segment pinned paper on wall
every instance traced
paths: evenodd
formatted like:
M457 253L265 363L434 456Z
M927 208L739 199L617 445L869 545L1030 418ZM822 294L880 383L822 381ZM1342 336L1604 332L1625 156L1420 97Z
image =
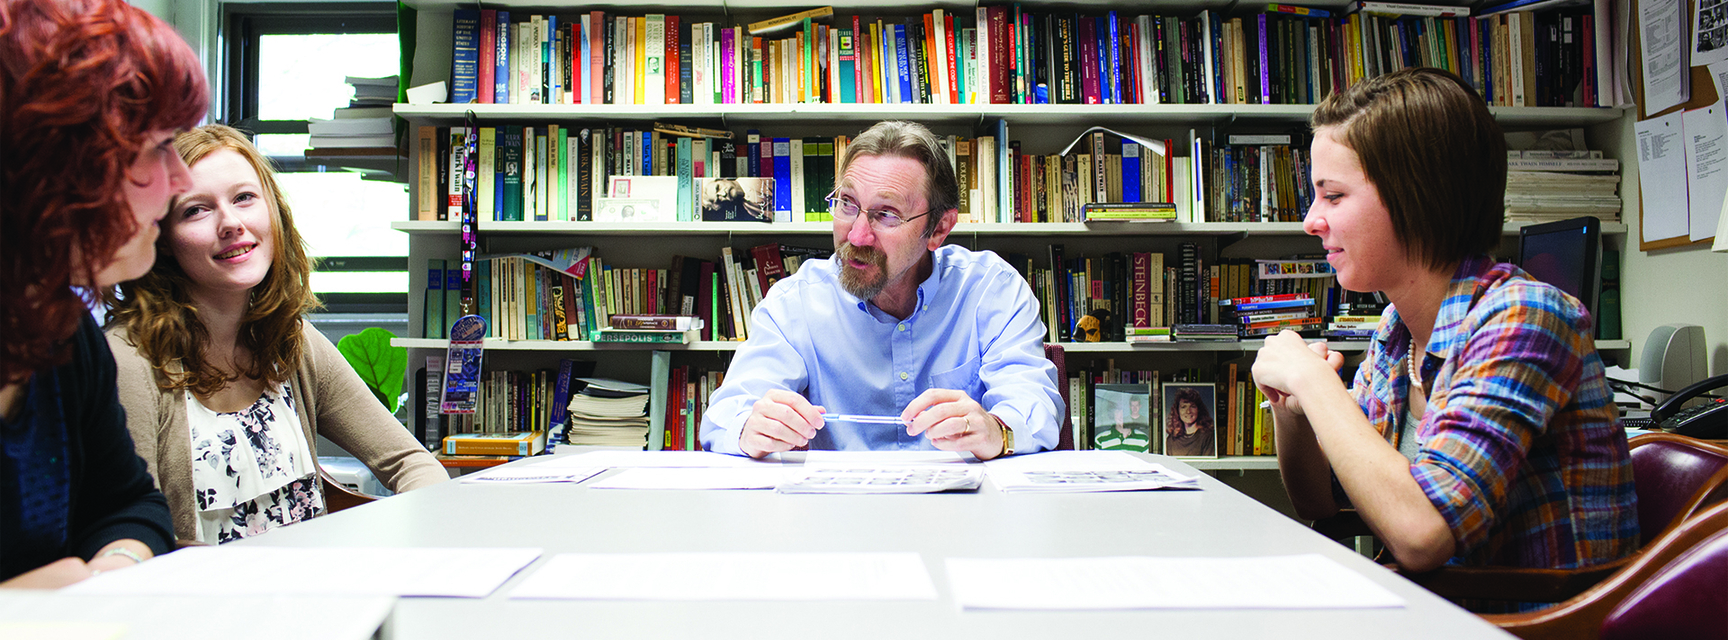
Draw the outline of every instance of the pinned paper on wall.
M1646 0L1638 3L1641 58L1643 65L1644 113L1653 114L1685 102L1690 98L1687 27L1685 19L1685 3L1680 0Z
M1641 242L1647 243L1689 235L1686 146L1684 142L1682 113L1675 113L1639 122L1635 124L1639 165L1641 200Z
M1697 241L1714 237L1724 197L1728 192L1728 118L1724 114L1724 103L1719 100L1711 106L1685 112L1682 119L1686 148L1688 203L1688 241Z

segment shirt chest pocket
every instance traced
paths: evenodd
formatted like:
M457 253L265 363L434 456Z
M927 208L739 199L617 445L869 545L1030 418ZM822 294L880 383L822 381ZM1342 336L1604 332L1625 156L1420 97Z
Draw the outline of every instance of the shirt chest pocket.
M983 394L982 384L980 378L981 357L975 356L957 367L932 374L929 379L929 387L934 388L960 390L976 400L981 400Z

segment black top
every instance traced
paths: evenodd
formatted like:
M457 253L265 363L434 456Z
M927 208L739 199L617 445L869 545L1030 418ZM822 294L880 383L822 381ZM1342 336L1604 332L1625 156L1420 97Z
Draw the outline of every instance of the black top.
M0 581L74 554L87 560L116 539L135 539L147 545L156 555L170 551L173 532L165 497L155 488L144 461L136 455L116 389L116 366L107 342L93 318L86 315L68 346L72 352L71 362L32 377L15 423L0 419L0 445L6 455L0 455ZM28 457L18 455L33 451L49 454Z

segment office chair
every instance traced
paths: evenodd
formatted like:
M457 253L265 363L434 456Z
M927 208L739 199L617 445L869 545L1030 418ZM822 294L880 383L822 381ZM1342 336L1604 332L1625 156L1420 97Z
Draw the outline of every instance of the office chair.
M1060 410L1062 414L1062 425L1056 450L1075 450L1074 432L1071 416L1070 396L1067 381L1065 363L1065 349L1059 344L1044 344L1044 351L1045 357L1054 364L1057 375L1057 385L1063 404Z
M336 512L349 508L366 504L375 500L376 498L350 490L333 477L320 466L318 472L322 487L327 514Z
M1728 448L1684 436L1659 433L1639 435L1628 442L1634 470L1641 535L1641 552L1655 540L1703 510L1728 500ZM1575 569L1546 569L1496 566L1478 567L1445 566L1420 574L1400 572L1403 576L1443 597L1454 599L1481 599L1532 602L1560 602L1584 592L1633 561L1636 555L1604 564ZM1354 510L1345 510L1334 516L1316 521L1313 529L1335 539L1372 534Z
M1556 606L1538 612L1482 615L1484 619L1525 640L1553 640L1728 639L1728 503L1717 505L1667 531L1619 571L1592 588Z

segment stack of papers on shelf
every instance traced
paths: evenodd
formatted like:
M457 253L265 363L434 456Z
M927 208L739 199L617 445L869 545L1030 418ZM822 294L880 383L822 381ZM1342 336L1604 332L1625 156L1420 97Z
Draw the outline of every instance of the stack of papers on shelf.
M565 442L572 445L618 446L641 447L645 445L649 428L648 404L650 398L648 388L643 385L602 378L578 378L585 385L579 393L573 394L569 406Z
M1162 466L1119 451L1055 451L1026 456L1013 456L984 463L992 480L1002 492L1068 493L1176 489L1200 489L1198 478L1179 475Z
M356 89L349 107L336 109L331 120L311 119L307 125L310 135L309 146L315 149L377 149L391 149L392 155L396 146L393 119L390 108L397 95L397 76L380 78L347 77L346 81Z

